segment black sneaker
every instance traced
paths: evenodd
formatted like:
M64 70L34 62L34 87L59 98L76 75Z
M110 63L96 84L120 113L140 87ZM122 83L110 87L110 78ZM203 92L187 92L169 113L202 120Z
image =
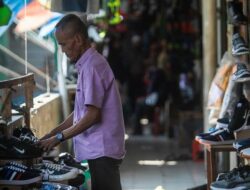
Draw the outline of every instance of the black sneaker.
M228 12L229 20L228 18L229 23L228 21L229 24L238 25L246 25L248 20L246 16L243 13L242 8L243 10L242 2L241 2L232 1L228 2Z
M60 164L64 164L71 167L77 168L82 171L81 172L81 173L85 173L83 172L87 169L86 167L81 165L81 162L77 162L73 157L72 155L66 152L62 153L59 156L58 163Z
M27 171L24 169L13 166L4 166L4 167L0 169L0 184L7 185L23 185L30 184L41 181L42 178L40 174Z
M48 162L45 162L40 164L36 164L35 163L34 168L40 170L42 174L42 177L44 181L60 181L67 180L75 178L79 174L78 169L70 167L64 165L56 164Z
M236 104L234 108L232 117L230 122L228 126L228 130L232 132L234 132L239 130L245 125L243 124L247 124L247 122L249 115L249 103L247 99L243 96L242 96Z
M29 159L34 158L41 157L42 153L43 153L42 149L32 144L25 142L24 142L19 139L15 137L13 137L7 138L3 136L1 137L0 138L0 158L3 159Z
M232 38L232 55L242 55L249 54L249 49L245 42L245 41L243 37L241 37L239 33L235 33Z
M242 185L240 184L244 184L250 182L250 167L248 166L244 166L237 169L233 169L233 170L229 172L224 174L223 178L221 178L221 180L216 181L212 182L210 186L211 190L215 190L232 189L239 189L241 188L236 188L238 185L238 187Z
M210 135L206 136L202 138L201 138L199 142L202 144L232 144L234 142L235 138L232 132L231 132L227 129L223 129L225 130L221 130L217 132L213 133Z
M232 80L236 82L243 82L250 81L250 71L249 71L244 63L237 63L237 68L236 72L234 72L232 76Z

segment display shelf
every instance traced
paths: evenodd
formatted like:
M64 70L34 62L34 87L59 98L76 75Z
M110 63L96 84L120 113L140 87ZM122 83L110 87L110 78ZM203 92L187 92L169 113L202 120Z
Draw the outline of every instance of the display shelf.
M235 152L236 150L233 146L232 144L220 144L216 145L208 144L203 144L204 146L207 157L206 161L207 169L207 189L209 190L211 182L215 181L218 173L217 168L216 154L219 152Z

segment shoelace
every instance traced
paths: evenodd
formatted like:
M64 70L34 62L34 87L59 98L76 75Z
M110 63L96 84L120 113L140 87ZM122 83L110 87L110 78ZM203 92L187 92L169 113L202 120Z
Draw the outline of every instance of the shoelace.
M62 165L50 163L43 163L46 168L55 170L59 171L65 166Z
M38 138L30 134L21 134L20 136L20 140L24 141L27 140L34 143L38 141Z
M12 166L20 168L26 170L28 169L28 167L22 164L12 161L7 163L11 166Z
M19 172L24 173L25 173L26 169L25 171L24 169L13 166L7 166L8 169Z

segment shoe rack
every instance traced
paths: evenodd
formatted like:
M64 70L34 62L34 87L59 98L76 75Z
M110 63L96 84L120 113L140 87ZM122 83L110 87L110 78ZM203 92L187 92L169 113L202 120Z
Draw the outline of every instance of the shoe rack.
M0 114L0 118L2 122L2 126L5 125L5 128L1 130L3 130L5 136L10 136L12 133L14 127L16 127L20 126L20 117L15 117L15 116L12 112L12 105L11 107L13 94L14 92L15 94L17 86L19 88L21 87L24 91L25 102L25 106L21 108L22 112L23 121L26 127L30 128L30 110L33 106L33 91L35 83L34 77L34 73L30 73L21 77L0 81L0 97L1 95L0 102L1 107ZM15 121L19 119L19 122Z
M34 75L33 73L30 73L20 77L7 80L0 81L0 130L1 134L9 139L12 135L13 131L16 127L25 126L30 129L30 110L33 106L33 92L35 84ZM19 90L24 94L25 106L20 109L20 113L16 114L12 113L12 101L15 94ZM25 185L19 185L17 186L13 185L9 186L0 184L0 189L17 190L28 189L35 184ZM13 159L16 161L29 166L38 161L38 159L21 159L23 160ZM1 159L1 154L0 156L0 163L5 164L8 160Z

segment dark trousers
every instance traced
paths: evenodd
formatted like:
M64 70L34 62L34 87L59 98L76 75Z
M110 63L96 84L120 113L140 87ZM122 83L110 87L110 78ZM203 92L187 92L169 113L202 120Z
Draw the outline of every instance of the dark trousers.
M91 182L92 190L122 190L121 186L120 177L119 167L122 161L123 160L119 160L107 157L100 157L100 158L89 160L88 161L91 177Z

